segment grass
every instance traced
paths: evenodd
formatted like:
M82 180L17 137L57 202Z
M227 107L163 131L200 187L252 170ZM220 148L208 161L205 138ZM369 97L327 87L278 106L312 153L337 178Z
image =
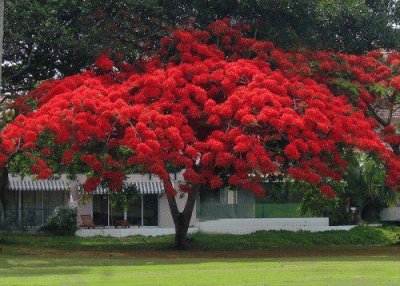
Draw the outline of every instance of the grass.
M307 248L331 246L353 246L357 245L372 246L385 246L399 243L400 239L400 228L396 227L380 228L374 228L361 226L349 231L332 231L313 233L301 231L299 232L279 231L257 232L253 234L245 235L212 235L199 233L194 236L194 247L200 250L250 250L254 249L258 250L272 248L296 248L300 247Z
M338 231L318 233L300 232L296 233L281 231L263 232L247 235L215 235L200 233L191 236L191 251L175 251L171 250L172 236L154 237L142 237L138 236L118 239L105 237L84 238L4 235L0 237L0 285L175 285L340 285L400 285L400 227L358 227L348 232Z
M228 258L210 259L188 258L121 258L39 257L0 257L0 285L141 285L272 285L400 285L400 261L398 256L375 256L370 257L278 258Z
M300 207L300 203L263 203L265 204L260 203L256 203L255 206L255 211L256 217L265 218L296 218L303 217L300 213L299 209Z

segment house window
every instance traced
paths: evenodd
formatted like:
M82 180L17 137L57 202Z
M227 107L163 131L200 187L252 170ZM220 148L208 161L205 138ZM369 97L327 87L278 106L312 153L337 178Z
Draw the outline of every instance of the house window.
M149 195L142 195L133 203L128 207L127 216L128 222L134 225L143 226L158 226L158 195L154 194ZM112 203L110 199L107 195L93 195L93 219L95 224L98 225L111 226L115 225L116 221L124 219L124 214L123 210L115 207L112 207Z
M21 210L22 220L27 220L24 222L30 225L35 226L39 226L45 224L48 218L54 211L56 207L64 205L67 200L66 192L62 191L21 191Z

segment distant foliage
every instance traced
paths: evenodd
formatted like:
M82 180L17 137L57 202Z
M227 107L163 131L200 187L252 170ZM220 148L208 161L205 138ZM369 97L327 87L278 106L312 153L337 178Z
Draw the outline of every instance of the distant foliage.
M8 0L5 4L5 25L4 52L5 62L3 91L31 90L38 81L46 80L55 76L66 76L77 73L92 62L100 52L108 49L116 53L122 53L131 61L144 54L151 54L158 43L159 38L168 34L175 28L186 24L194 19L199 28L204 28L216 19L229 17L240 23L248 23L252 29L247 34L258 39L267 39L286 49L307 48L317 50L330 50L359 53L379 48L393 49L399 46L399 30L394 27L399 25L399 2L395 0L295 0L215 0L211 1L199 0L190 1L174 0L165 1L161 0L74 1L60 0L56 1Z
M375 222L380 220L379 213L383 208L395 205L399 202L399 194L392 189L385 186L385 168L381 161L361 153L358 152L346 155L350 163L345 173L342 182L337 184L335 190L336 198L328 198L313 191L313 186L305 184L293 184L293 188L303 193L303 199L301 205L301 213L316 216L330 216L330 224L347 224L356 222L369 221Z

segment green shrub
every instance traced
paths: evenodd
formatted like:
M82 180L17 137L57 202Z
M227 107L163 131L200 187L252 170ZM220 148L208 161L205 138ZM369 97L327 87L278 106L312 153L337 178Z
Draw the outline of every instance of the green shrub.
M53 214L49 217L45 225L41 227L41 231L55 235L63 235L61 236L75 235L75 232L77 229L76 211L66 206L60 206L55 209Z

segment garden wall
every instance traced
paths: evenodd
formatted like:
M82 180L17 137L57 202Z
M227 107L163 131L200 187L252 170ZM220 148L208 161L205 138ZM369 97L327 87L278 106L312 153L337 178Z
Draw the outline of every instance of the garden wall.
M295 231L308 231L313 232L335 230L349 230L354 227L353 225L347 226L329 226L329 218L325 217L321 217L317 218L272 218L226 219L205 221L199 222L199 231L209 233L232 234L246 234L258 231L280 230Z

